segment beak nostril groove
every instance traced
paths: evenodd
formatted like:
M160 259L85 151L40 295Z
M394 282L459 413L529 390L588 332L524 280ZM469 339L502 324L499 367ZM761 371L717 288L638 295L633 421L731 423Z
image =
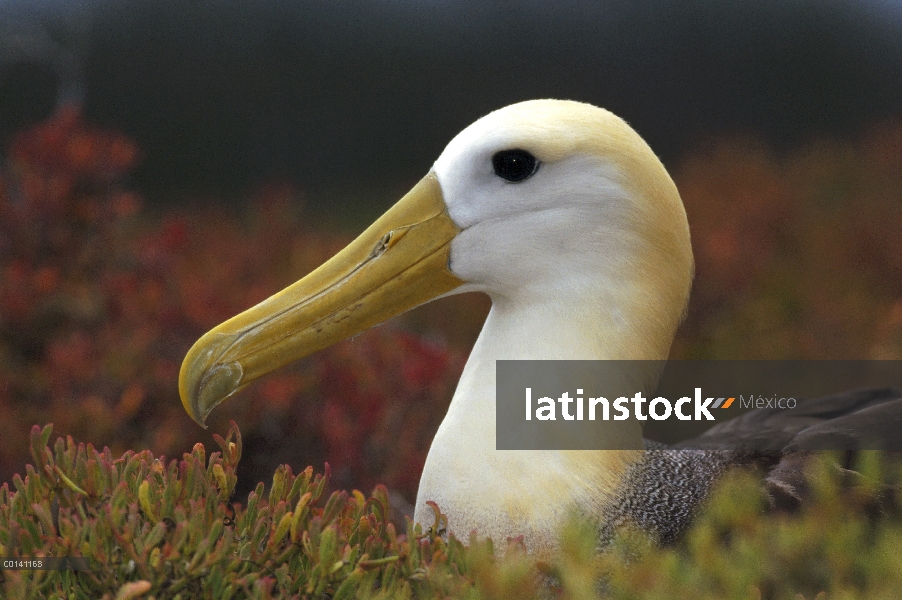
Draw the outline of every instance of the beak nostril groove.
M382 236L373 251L371 258L377 258L383 254L397 243L407 232L409 228L404 227L390 231Z

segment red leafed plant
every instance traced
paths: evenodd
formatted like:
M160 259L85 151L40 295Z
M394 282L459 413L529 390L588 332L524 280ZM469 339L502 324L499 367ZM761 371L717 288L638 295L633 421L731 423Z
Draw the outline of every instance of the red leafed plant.
M687 209L696 260L696 276L688 316L673 351L676 356L745 359L902 359L902 122L875 124L854 143L821 139L782 155L750 138L715 139L686 157L673 174Z
M192 343L206 330L270 295L317 266L348 242L342 235L317 233L299 220L292 190L275 186L252 200L246 218L213 206L171 210L152 218L142 209L141 199L121 183L140 155L134 143L123 136L88 125L75 110L64 110L48 121L15 137L8 152L0 184L0 405L0 479L6 479L26 462L28 428L35 423L54 422L56 430L111 447L114 452L146 448L168 456L182 454L207 435L187 417L178 398L177 377L181 360ZM383 482L412 500L431 436L441 420L463 360L445 346L389 326L376 329L276 373L243 392L211 416L211 430L222 430L229 418L235 418L245 431L246 449L241 488L250 489L283 461L302 467L327 461L336 466L333 480L341 486L368 489Z

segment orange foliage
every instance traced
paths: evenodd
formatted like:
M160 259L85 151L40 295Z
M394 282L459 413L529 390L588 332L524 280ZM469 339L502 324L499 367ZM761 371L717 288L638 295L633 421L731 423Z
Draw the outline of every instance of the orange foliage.
M782 156L750 139L719 140L686 156L674 177L687 209L697 264L695 283L687 321L680 330L672 356L686 358L902 359L902 123L883 124L855 143L821 140Z
M29 426L53 421L58 431L110 447L116 452L147 448L172 457L190 449L203 433L186 415L179 401L176 382L180 363L191 344L206 330L278 290L320 264L349 240L311 230L298 221L294 191L273 187L252 200L248 219L211 207L168 211L156 220L144 215L139 197L121 186L122 177L138 158L136 147L127 138L89 126L74 111L66 111L14 139L0 187L0 406L0 479L23 467ZM225 430L228 416L237 419L246 433L246 489L282 462L336 465L336 485L369 489L381 481L412 497L431 437L440 422L462 364L461 354L392 327L381 327L281 371L245 391L211 417L211 431Z

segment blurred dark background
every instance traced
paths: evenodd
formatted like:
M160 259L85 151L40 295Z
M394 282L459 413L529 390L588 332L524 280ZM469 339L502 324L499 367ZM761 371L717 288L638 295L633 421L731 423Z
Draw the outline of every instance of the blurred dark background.
M0 3L0 135L6 136L28 123L47 117L58 100L81 100L89 121L122 131L137 142L144 155L133 182L152 201L173 201L191 194L234 199L263 182L281 178L297 183L314 203L322 197L363 211L362 221L379 212L390 197L423 174L454 133L488 111L522 99L541 97L573 98L605 106L629 121L670 165L693 140L710 134L753 131L779 147L797 145L818 134L852 135L865 123L902 113L902 2L891 1L774 0L750 3L716 0L593 1L487 0L456 2L439 0L283 1L86 0L81 2L23 0Z

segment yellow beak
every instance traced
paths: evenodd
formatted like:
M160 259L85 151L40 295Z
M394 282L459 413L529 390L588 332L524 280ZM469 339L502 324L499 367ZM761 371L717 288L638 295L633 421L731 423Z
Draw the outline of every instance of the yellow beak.
M304 278L264 301L218 326L201 337L188 352L180 370L179 389L182 403L189 415L202 426L209 413L227 397L262 375L338 342L449 291L464 283L449 271L450 242L460 230L449 217L439 183L431 172L398 202L341 252Z

